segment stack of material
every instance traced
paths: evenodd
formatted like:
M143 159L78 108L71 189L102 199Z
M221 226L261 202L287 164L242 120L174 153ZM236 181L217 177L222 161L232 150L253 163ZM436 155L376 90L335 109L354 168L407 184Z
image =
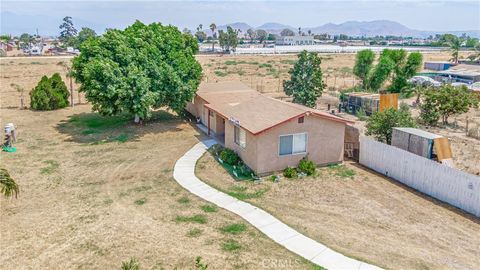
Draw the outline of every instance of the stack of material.
M398 109L398 94L394 93L386 94L376 94L361 92L353 92L348 94L348 97L346 103L344 106L355 114L362 108L368 116L369 115L375 112L382 111L389 108L393 108Z

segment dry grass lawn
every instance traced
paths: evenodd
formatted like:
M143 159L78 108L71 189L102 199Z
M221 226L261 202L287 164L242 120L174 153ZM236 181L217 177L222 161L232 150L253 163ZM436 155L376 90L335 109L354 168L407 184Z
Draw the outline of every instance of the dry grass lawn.
M304 234L346 255L389 269L478 269L480 262L480 221L453 208L361 167L353 163L347 162L346 167L324 168L318 170L319 176L292 180L283 178L277 183L273 183L267 176L260 185L249 182L235 182L208 152L197 162L197 175L207 183L227 192L236 192L237 195L251 197L248 201L266 210ZM259 196L253 194L264 194Z
M193 268L195 256L201 256L211 269L244 269L275 268L271 261L286 260L299 269L308 269L312 266L272 241L238 217L222 209L212 212L204 212L201 208L206 202L190 194L176 183L172 177L172 169L175 161L195 143L200 135L188 122L163 111L157 112L151 122L141 127L134 126L121 117L105 120L90 112L90 106L84 105L75 108L49 112L35 112L27 110L1 109L2 125L7 121L15 123L18 128L17 153L1 153L2 166L8 169L21 188L20 198L8 200L1 197L0 245L1 249L0 260L4 269L119 269L121 262L133 257L138 258L144 269L178 269ZM223 233L218 229L233 223L245 223L246 230L236 235ZM227 252L222 245L230 240L237 240L240 249ZM201 215L190 222L177 221L196 215Z

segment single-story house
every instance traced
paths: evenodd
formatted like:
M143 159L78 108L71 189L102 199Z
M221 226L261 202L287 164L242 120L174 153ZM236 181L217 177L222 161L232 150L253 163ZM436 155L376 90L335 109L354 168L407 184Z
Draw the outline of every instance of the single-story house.
M352 122L331 114L300 105L271 98L261 94L240 82L231 82L205 83L201 84L193 101L187 105L187 110L197 118L199 122L205 126L208 134L217 138L228 148L233 149L252 170L261 175L276 171L282 170L288 166L296 167L301 159L306 156L318 165L324 165L342 162L344 154L344 143L345 127Z

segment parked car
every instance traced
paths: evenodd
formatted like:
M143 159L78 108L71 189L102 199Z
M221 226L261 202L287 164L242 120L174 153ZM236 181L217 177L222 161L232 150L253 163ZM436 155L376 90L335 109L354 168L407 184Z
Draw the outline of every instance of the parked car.
M413 84L414 85L422 85L429 86L438 87L442 86L442 83L434 80L434 79L431 78L426 76L415 76L408 80L408 82Z

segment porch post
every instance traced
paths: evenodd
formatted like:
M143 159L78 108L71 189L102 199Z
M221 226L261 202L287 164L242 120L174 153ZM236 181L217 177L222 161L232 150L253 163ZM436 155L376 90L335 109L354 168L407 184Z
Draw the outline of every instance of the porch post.
M208 122L207 126L208 124L207 130L209 131L207 133L210 137L210 120L211 122L210 117L210 110L209 109L207 110L208 116L207 115L208 119L207 122Z

